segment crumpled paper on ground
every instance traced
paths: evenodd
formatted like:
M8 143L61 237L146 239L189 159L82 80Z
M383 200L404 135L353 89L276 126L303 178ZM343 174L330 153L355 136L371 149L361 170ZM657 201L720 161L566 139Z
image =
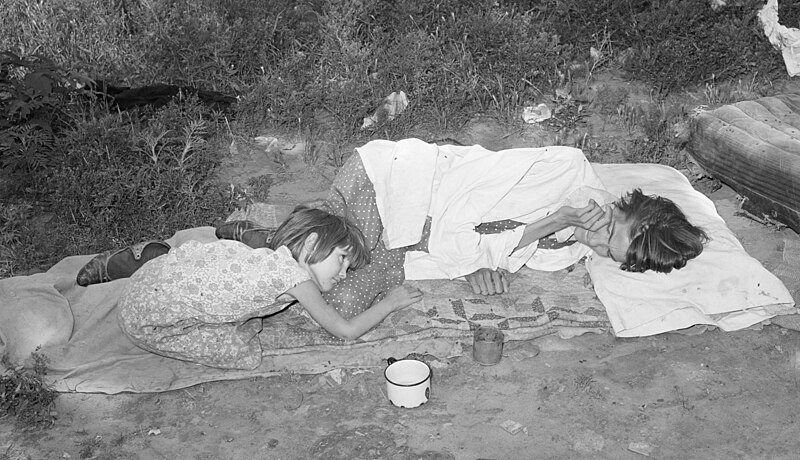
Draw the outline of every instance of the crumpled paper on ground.
M538 123L548 119L552 117L552 112L550 108L544 103L537 104L539 105L526 107L523 109L522 116L523 120L527 123Z
M406 94L403 90L399 92L393 92L384 99L382 105L369 117L364 118L361 129L366 129L379 123L379 121L390 121L405 110L408 105L408 99Z
M783 58L789 75L793 77L800 74L800 29L787 27L780 24L778 14L778 0L768 0L764 7L758 12L758 17L770 42L774 47L782 52Z

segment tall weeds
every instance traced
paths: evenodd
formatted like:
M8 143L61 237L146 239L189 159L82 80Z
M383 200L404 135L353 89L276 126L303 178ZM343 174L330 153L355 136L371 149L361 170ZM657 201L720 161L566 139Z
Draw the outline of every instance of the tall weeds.
M0 192L4 208L0 215L0 232L11 236L0 239L0 277L50 263L69 253L86 253L151 237L165 237L177 228L208 223L225 215L231 204L215 178L216 167L233 139L266 133L301 138L307 146L306 161L341 165L354 146L373 138L431 137L457 129L479 112L516 124L521 106L552 100L572 108L569 127L584 113L569 91L589 86L593 72L609 65L656 87L652 111L624 119L648 140L633 142L626 159L673 162L674 147L666 141L674 115L660 104L675 90L695 84L716 102L730 97L718 91L726 80L744 79L751 94L783 68L780 56L765 40L755 17L761 0L741 0L718 12L700 0L515 0L395 0L110 0L7 0L0 4L0 49L19 58L0 67ZM220 130L222 116L194 100L178 100L162 111L115 112L85 86L91 79L121 86L141 86L157 83L188 85L238 96L240 102L226 115L229 125ZM389 93L403 90L411 103L400 117L362 130L362 123ZM606 115L625 109L622 94L607 94L597 105ZM786 4L779 14L788 21L798 17L800 8ZM580 145L594 145L585 133Z

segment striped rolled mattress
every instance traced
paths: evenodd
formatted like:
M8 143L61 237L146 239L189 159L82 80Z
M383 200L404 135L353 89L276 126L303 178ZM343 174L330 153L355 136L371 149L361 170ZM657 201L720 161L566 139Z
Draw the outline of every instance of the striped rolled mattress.
M700 114L694 119L689 147L691 156L708 174L726 184L745 198L743 209L759 217L785 224L800 233L800 93L785 94L727 105Z

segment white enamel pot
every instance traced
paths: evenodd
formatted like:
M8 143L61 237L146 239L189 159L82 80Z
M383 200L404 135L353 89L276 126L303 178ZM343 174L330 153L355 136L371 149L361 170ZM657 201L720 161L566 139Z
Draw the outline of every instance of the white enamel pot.
M412 359L405 359L397 360L390 357L387 361L388 365L384 372L388 398L393 405L403 408L412 408L417 407L427 402L430 396L432 371L430 367L424 362Z

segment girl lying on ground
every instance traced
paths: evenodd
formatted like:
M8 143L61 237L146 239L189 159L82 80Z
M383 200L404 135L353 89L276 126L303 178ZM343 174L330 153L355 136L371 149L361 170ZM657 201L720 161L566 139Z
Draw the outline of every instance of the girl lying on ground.
M318 209L298 207L275 232L268 247L254 249L240 242L223 240L204 244L190 241L142 265L131 277L119 300L119 325L137 346L160 355L220 368L253 369L261 363L261 348L258 335L262 328L262 318L283 308L296 299L307 315L332 334L343 339L355 339L379 323L392 312L419 301L422 296L420 290L400 284L392 287L381 300L349 319L344 319L320 295L346 279L348 268L361 268L370 262L361 231L345 219Z

